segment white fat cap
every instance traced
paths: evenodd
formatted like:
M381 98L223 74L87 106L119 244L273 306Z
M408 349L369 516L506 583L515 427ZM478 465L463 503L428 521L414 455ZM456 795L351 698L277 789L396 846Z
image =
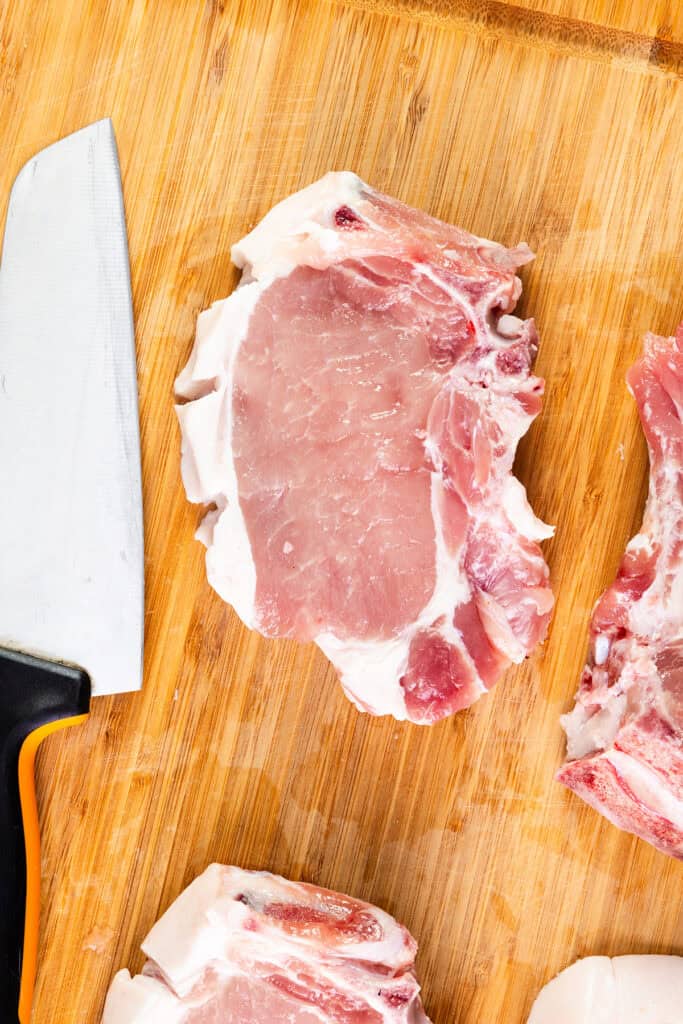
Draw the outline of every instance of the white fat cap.
M633 1024L683 1024L683 957L650 955L611 958L599 956L579 960L561 973L542 989L532 1008L527 1024Z

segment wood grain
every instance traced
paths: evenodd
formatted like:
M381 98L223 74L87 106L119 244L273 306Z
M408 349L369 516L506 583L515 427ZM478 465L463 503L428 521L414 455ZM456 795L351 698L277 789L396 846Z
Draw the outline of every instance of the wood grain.
M97 702L87 726L50 739L39 760L43 831L44 918L35 1024L96 1023L111 974L122 965L140 968L139 942L163 908L212 859L278 871L371 899L398 916L418 936L426 1005L437 1023L523 1022L537 987L580 954L683 951L683 867L612 827L552 781L563 747L557 716L569 706L584 656L589 611L640 519L646 484L646 451L623 377L647 328L668 334L683 316L680 290L683 231L681 13L673 1L528 0L517 5L440 4L438 18L430 6L275 0L129 0L18 0L0 8L0 216L14 175L29 155L95 118L112 114L120 148L130 240L140 377L147 556L147 632L144 693ZM547 550L559 603L544 649L468 712L428 730L361 716L346 702L324 657L311 647L265 641L245 630L205 583L202 549L192 538L200 513L183 499L171 383L189 353L197 312L234 286L228 248L277 200L329 169L349 167L382 190L508 245L525 238L539 254L524 276L523 310L536 316L542 337L537 369L547 380L546 408L522 446L517 466L539 514L558 526Z

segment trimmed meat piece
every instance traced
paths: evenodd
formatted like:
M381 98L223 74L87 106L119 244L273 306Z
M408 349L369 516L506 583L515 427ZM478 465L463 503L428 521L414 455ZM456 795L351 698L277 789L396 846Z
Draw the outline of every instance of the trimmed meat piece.
M683 1020L683 957L658 955L631 955L612 958L596 956L580 960L563 971L542 989L532 1008L527 1024L674 1024Z
M404 927L377 907L316 886L291 882L265 872L253 872L213 864L184 891L153 928L141 947L148 958L141 975L132 978L127 970L120 971L113 980L105 1006L102 1024L300 1024L430 1024L422 1006L414 970L416 943Z
M243 273L239 288L200 316L194 350L177 383L183 444L182 473L189 500L215 504L198 533L207 546L208 580L249 626L268 636L314 640L336 666L346 693L361 710L429 724L467 706L493 685L510 662L520 663L545 635L552 604L547 568L537 542L553 532L536 518L512 469L517 443L540 410L543 382L530 373L538 342L534 324L511 315L522 288L515 271L532 257L525 245L509 250L439 221L375 191L351 173L333 173L277 205L231 253Z
M628 373L628 385L637 403L650 454L650 488L641 531L629 542L614 583L605 591L594 609L590 630L590 653L573 711L562 719L568 738L566 763L557 778L618 826L641 837L665 853L683 859L683 324L672 339L647 335L643 355Z

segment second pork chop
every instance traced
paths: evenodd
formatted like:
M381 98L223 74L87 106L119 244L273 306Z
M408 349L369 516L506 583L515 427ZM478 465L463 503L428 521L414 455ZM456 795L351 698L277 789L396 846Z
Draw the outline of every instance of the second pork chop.
M558 778L619 827L642 837L666 853L683 859L683 324L672 338L647 335L643 354L628 374L628 383L637 403L650 454L650 481L649 496L640 532L632 538L622 559L615 582L604 592L593 611L589 660L585 668L573 711L562 719L568 737L566 762Z
M520 662L544 636L552 604L547 568L537 542L553 532L535 517L512 470L516 446L541 408L543 382L530 373L538 342L534 324L511 315L522 288L515 270L532 257L526 246L509 250L439 221L379 193L350 173L333 173L279 204L232 252L244 275L237 291L200 316L193 355L177 382L183 443L183 477L190 500L216 504L202 525L209 581L249 626L267 635L314 640L335 664L347 693L361 710L429 724L473 703L512 662Z
M408 931L380 908L310 884L290 882L280 876L213 864L182 893L153 928L142 946L148 958L142 973L132 978L127 970L120 971L113 980L104 1011L103 1024L428 1024L414 970L416 943Z

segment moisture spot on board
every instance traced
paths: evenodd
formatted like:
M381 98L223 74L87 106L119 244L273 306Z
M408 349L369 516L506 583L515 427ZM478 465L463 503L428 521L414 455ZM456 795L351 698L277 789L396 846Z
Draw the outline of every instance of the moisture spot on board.
M115 931L111 928L107 926L95 926L89 933L84 942L82 947L83 951L91 951L99 954L103 953L115 937Z
M603 217L601 211L594 201L590 199L586 199L579 208L577 213L575 222L578 230L587 232L599 230L602 224Z
M286 555L290 554L293 550L293 546L288 540L283 545L282 552Z

